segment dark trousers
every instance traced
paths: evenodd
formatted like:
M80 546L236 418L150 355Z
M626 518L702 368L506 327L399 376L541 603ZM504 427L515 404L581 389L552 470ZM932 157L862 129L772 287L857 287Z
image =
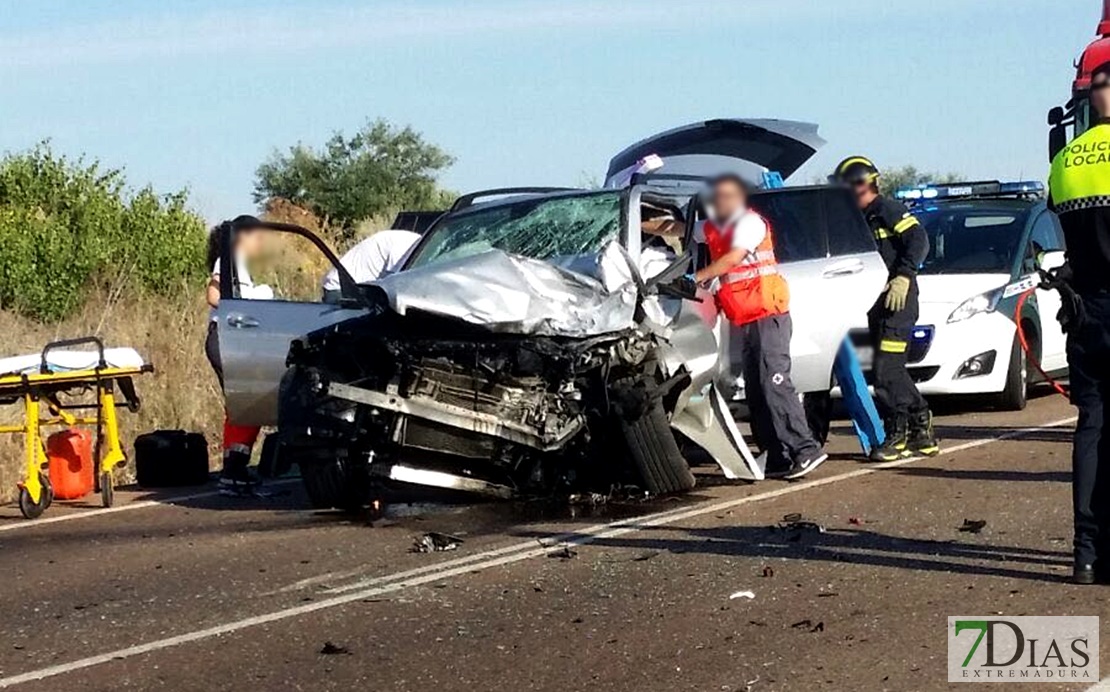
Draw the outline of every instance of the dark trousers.
M1078 407L1078 420L1074 437L1073 462L1073 499L1075 532L1074 547L1076 561L1089 565L1097 560L1110 561L1110 433L1110 364L1110 294L1102 293L1083 297L1083 310L1075 328L1068 335L1067 350L1070 373L1072 403Z
M732 335L738 342L747 403L752 415L753 432L761 448L768 453L767 468L781 468L793 462L813 457L821 450L808 425L805 412L791 380L790 342L792 331L792 321L789 313L764 318L747 324L732 327Z
M217 322L209 320L208 329L205 341L205 354L219 381L222 390L224 382L217 330Z
M925 412L928 407L907 370L909 341L919 316L919 299L917 281L913 280L908 294L906 308L897 312L892 312L885 307L885 292L867 314L873 351L872 371L876 406L881 417L886 421L898 419L904 420L915 414Z

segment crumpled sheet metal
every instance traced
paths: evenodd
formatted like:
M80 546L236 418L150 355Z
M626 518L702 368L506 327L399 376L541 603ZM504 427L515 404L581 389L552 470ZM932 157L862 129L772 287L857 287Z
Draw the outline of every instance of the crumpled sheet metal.
M383 291L392 310L403 316L411 309L458 319L487 327L493 332L548 336L585 337L627 330L634 326L637 290L631 281L611 289L598 279L546 262L509 254L499 250L492 250L470 257L439 262L386 277L375 284Z

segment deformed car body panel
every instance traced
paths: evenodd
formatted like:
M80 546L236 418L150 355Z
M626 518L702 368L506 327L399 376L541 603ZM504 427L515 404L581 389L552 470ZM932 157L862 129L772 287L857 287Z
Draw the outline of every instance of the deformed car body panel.
M493 332L549 336L585 337L633 328L636 303L635 286L629 283L608 290L602 282L588 276L562 268L551 263L511 254L494 249L476 255L434 263L392 275L372 284L383 293L391 310L403 316L414 310L454 318L487 328Z

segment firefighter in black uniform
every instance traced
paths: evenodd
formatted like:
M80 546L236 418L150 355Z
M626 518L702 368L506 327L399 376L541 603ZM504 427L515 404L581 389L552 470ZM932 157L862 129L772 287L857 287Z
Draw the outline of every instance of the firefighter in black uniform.
M1074 439L1073 462L1074 549L1074 581L1081 584L1110 581L1110 222L1110 62L1093 70L1090 91L1091 103L1098 116L1096 124L1074 140L1054 158L1050 180L1050 204L1059 216L1065 236L1068 262L1049 282L1061 288L1064 308L1060 315L1066 335L1072 401L1079 413Z
M840 163L832 177L833 181L848 185L853 191L872 231L889 273L887 286L867 315L873 350L873 371L876 403L884 422L886 440L883 446L872 451L871 458L875 461L890 461L915 455L933 456L940 452L933 430L931 412L907 370L908 349L912 331L919 316L917 272L930 250L927 232L901 202L881 195L879 191L879 170L868 158L854 155Z

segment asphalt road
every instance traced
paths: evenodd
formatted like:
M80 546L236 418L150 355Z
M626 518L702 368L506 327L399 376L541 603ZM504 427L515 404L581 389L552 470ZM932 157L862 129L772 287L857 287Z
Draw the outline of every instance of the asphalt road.
M201 489L164 496L120 491L115 509L55 506L38 522L24 522L11 506L0 511L0 686L28 690L485 690L814 690L925 690L946 688L946 618L950 615L1110 615L1110 587L1077 587L1064 582L1070 570L1070 430L1073 411L1060 397L1043 397L1021 414L950 413L938 421L946 452L937 458L874 467L851 458L854 442L841 428L831 444L835 457L804 483L729 484L710 468L699 469L699 489L689 498L588 508L532 503L456 507L398 506L374 523L308 510L297 483L272 486L269 499L231 500ZM455 552L411 553L414 537L431 530L465 538ZM800 513L826 530L783 530L776 526L789 513ZM958 531L966 518L988 522L978 534ZM1110 638L1103 637L1102 662L1109 663ZM729 597L750 590L755 598Z

